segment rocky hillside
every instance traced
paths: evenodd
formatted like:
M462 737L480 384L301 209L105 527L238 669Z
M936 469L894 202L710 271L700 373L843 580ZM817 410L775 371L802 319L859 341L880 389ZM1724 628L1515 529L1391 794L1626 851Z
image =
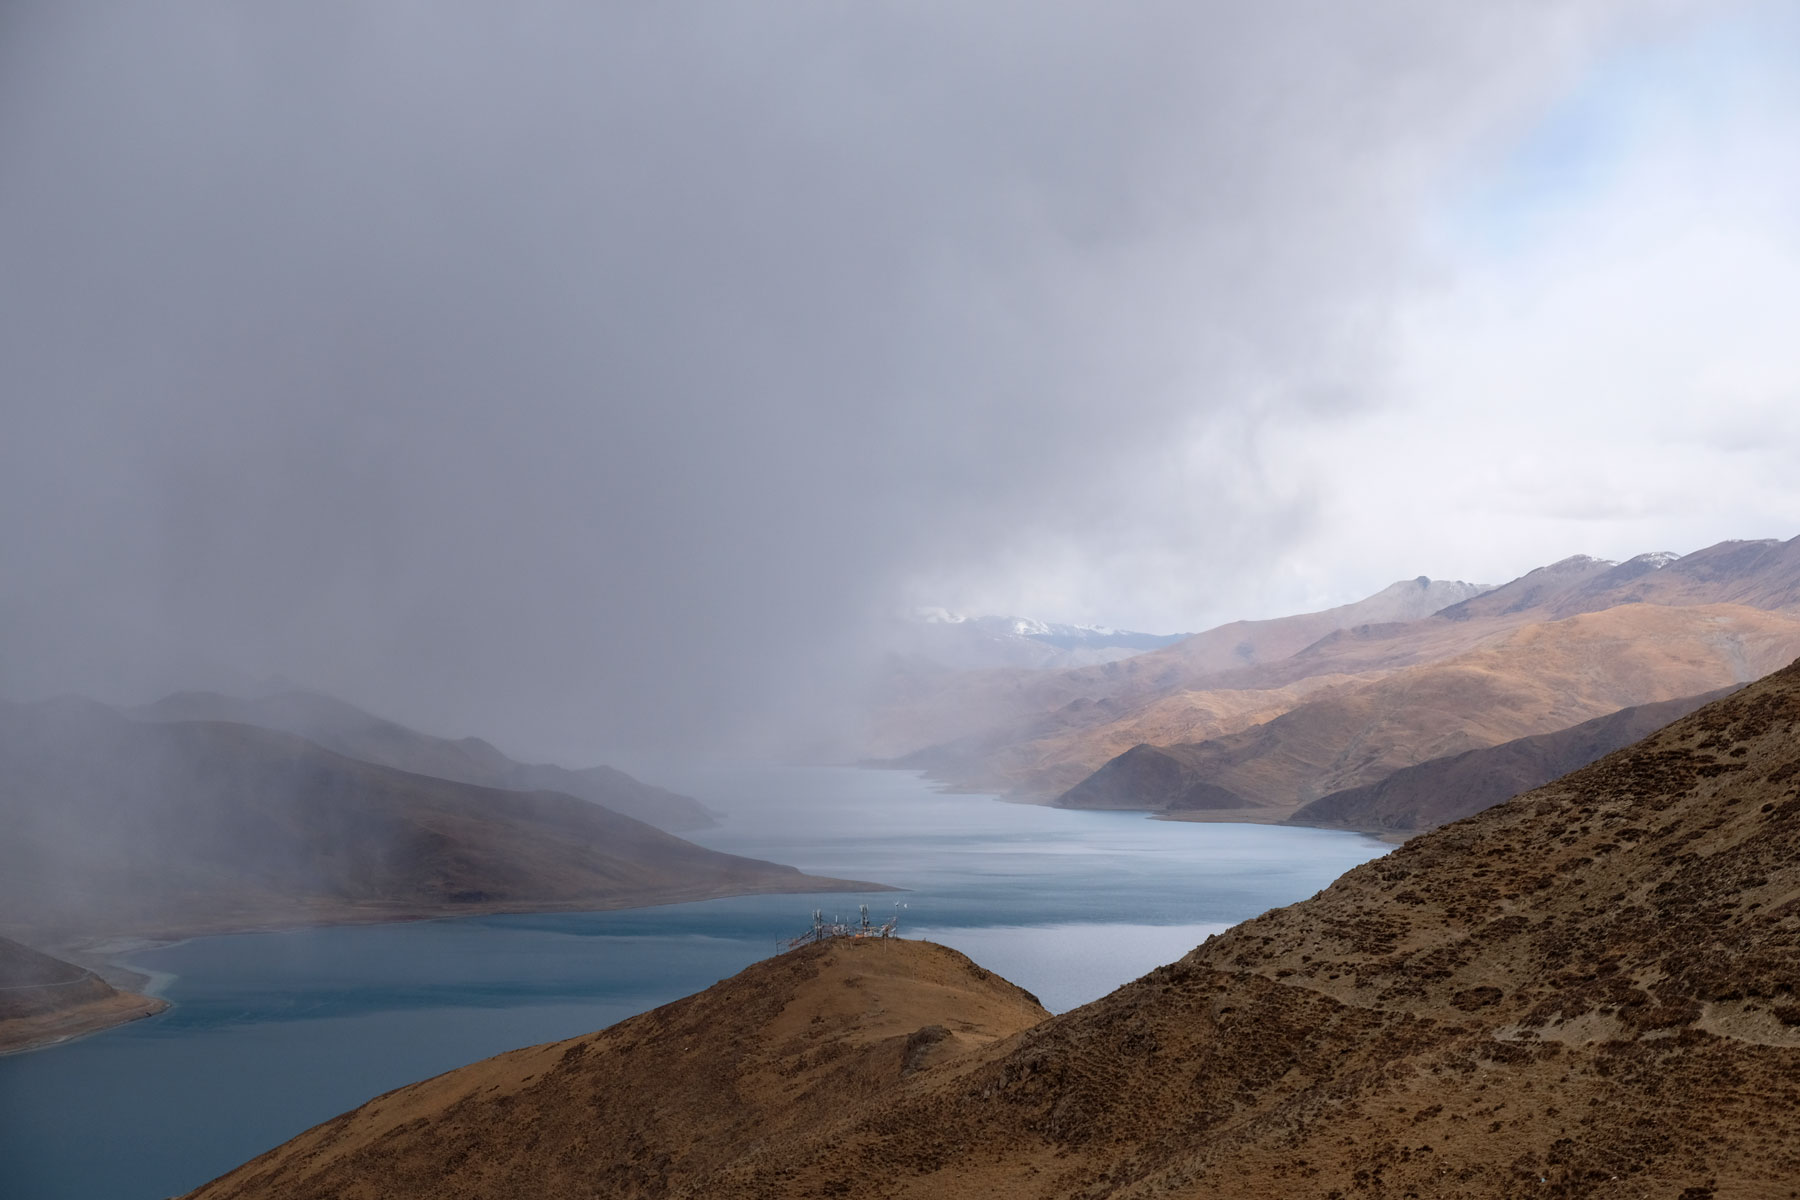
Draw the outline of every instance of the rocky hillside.
M1033 997L947 948L916 940L846 939L806 947L760 964L708 990L585 1037L517 1051L393 1092L300 1137L193 1194L197 1197L282 1197L291 1200L359 1195L394 1197L651 1197L698 1195L757 1146L803 1140L921 1073L954 1074L970 1054L1043 1020L1047 1015Z
M1757 1198L1790 1195L1800 1174L1800 664L1795 664L1547 786L1425 835L1349 873L1312 899L1246 922L1096 1003L1012 1032L991 1014L1009 995L991 980L895 1004L855 970L895 947L834 947L760 964L713 990L593 1037L505 1056L389 1095L316 1129L196 1194L209 1197L438 1196L926 1197L1410 1196Z
M1692 697L1632 707L1561 730L1444 757L1398 771L1375 784L1332 793L1301 808L1289 820L1290 824L1349 829L1381 834L1416 833L1455 821L1560 777L1644 737L1692 711L1735 690L1728 688Z

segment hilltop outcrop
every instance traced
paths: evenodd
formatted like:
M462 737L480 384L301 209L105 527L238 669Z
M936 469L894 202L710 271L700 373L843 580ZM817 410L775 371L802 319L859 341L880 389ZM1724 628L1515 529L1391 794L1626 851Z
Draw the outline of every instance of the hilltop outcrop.
M1034 997L945 947L923 941L834 939L767 960L710 989L587 1036L513 1052L398 1090L309 1132L194 1193L197 1198L264 1196L296 1200L364 1194L392 1197L653 1197L706 1194L710 1182L763 1148L804 1141L914 1077L956 1075L972 1054L1047 1017Z
M1313 898L1242 924L1097 1002L1053 1018L1036 1018L1018 994L948 957L962 985L899 993L904 969L874 987L858 965L948 955L925 946L829 946L759 964L711 990L588 1038L514 1053L396 1092L306 1134L195 1194L206 1197L612 1195L738 1197L1506 1196L1744 1198L1789 1195L1800 1175L1800 664L1794 664L1558 781L1420 837L1350 872Z

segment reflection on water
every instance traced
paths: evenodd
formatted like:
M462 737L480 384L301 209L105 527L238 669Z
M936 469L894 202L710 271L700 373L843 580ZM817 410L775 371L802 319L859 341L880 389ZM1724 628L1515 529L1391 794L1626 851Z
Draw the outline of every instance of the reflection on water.
M1355 835L1283 827L1154 823L1135 814L1066 812L935 793L910 774L833 768L733 770L662 768L644 773L729 815L722 826L694 838L714 847L789 862L811 872L881 881L910 889L903 894L756 897L608 913L528 915L205 938L133 956L136 967L174 973L169 1013L51 1051L0 1059L0 1192L9 1200L130 1200L174 1195L379 1092L506 1049L588 1031L698 990L748 965L806 927L813 906L849 916L863 900L881 917L902 903L903 932L946 942L1031 991L1057 1012L1092 999L1185 951L1229 924L1307 895L1386 847Z

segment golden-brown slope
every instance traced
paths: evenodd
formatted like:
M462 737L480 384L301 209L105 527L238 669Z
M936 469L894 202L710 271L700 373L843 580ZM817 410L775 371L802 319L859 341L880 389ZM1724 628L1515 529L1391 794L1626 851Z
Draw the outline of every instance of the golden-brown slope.
M1140 743L1161 745L1226 736L1260 723L1343 681L1366 682L1408 667L1448 660L1534 623L1640 603L1671 607L1726 604L1791 613L1800 611L1800 537L1784 542L1727 542L1672 560L1651 554L1619 565L1577 555L1430 614L1371 605L1396 589L1344 609L1261 622L1238 622L1127 660L1068 672L1000 672L940 676L888 709L897 745L885 752L960 786L1046 800L1060 794L1122 750Z
M1112 762L1057 801L1064 806L1155 809L1189 819L1281 819L1322 795L1375 782L1407 767L1450 754L1565 728L1630 706L1692 695L1755 678L1800 654L1800 617L1729 605L1674 607L1640 604L1525 626L1453 659L1399 670L1363 686L1339 687L1257 727L1203 743L1140 750ZM1141 761L1152 754L1170 758L1175 767L1154 773Z
M299 1137L194 1193L194 1197L322 1197L658 1197L687 1191L763 1145L801 1137L921 1071L954 1077L967 1053L1044 1019L1045 1012L1031 996L946 948L922 941L838 939L767 960L703 992L588 1036L516 1051L387 1094Z
M995 1051L983 1066L781 1156L779 1188L773 1161L747 1163L712 1195L802 1195L842 1179L846 1196L1395 1196L1768 1197L1792 1195L1800 1176L1800 665L1794 665L1554 784L1422 837L1346 875L1315 898L1241 925L1102 1001L1044 1023Z
M1800 664L1796 664L1560 781L1422 837L1347 874L1315 898L1245 923L1107 997L928 1070L904 1073L901 1027L953 1015L963 1001L953 988L908 1011L875 1042L821 1012L822 1039L755 1033L815 1026L809 1009L789 1009L809 959L775 960L699 996L593 1038L520 1052L395 1093L290 1143L199 1194L207 1196L544 1196L661 1194L697 1197L877 1196L954 1198L1404 1196L1757 1198L1793 1195L1800 1179ZM797 1072L792 1108L776 1098L785 1070ZM695 1097L719 1096L719 1108L684 1108ZM821 970L822 992L852 991Z
M903 671L890 682L871 736L872 755L895 758L971 787L1006 789L1045 798L1059 793L1122 749L1141 741L1193 740L1233 732L1286 710L1333 675L1391 668L1392 650L1381 651L1373 668L1359 661L1345 667L1321 660L1305 671L1273 675L1276 666L1334 632L1353 628L1409 626L1439 608L1484 591L1484 586L1420 578L1395 584L1357 603L1275 619L1230 622L1156 651L1113 662L1069 670ZM1415 650L1428 656L1442 637L1460 649L1497 628L1492 625L1435 629Z

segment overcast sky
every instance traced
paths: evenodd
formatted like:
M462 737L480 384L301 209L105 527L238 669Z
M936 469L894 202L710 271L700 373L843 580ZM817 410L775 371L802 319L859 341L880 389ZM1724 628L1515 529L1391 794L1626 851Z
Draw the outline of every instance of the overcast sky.
M0 692L138 698L168 687L295 680L434 728L563 758L652 738L702 739L822 706L859 667L873 621L921 602L1167 632L1344 601L1416 574L1495 581L1575 551L1614 556L1800 531L1800 359L1790 346L1800 284L1799 29L1791 5L1575 2L933 3L18 3L0 5Z

